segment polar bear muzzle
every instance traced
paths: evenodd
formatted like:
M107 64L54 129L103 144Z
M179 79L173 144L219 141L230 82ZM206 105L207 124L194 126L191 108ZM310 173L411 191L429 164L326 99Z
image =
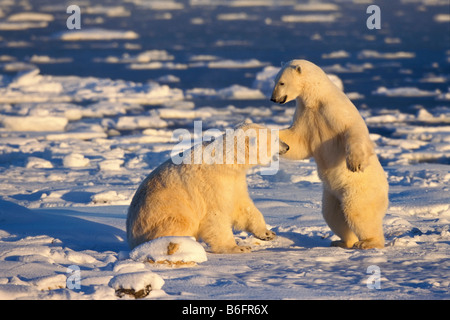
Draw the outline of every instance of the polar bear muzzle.
M282 141L280 139L279 142L279 154L282 155L286 153L289 149L289 145L288 145Z
M271 102L272 101L276 103L283 104L285 103L287 99L287 95L283 96L284 97L278 98L276 97L274 93L271 98Z

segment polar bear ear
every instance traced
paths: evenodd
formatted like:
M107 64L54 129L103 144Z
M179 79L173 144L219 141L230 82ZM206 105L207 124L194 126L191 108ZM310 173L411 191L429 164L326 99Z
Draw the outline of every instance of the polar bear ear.
M286 63L282 61L281 63L281 67L283 67L285 64Z

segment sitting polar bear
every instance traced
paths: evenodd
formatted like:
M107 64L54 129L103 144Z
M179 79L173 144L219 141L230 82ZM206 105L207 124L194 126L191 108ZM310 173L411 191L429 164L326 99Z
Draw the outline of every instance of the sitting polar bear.
M317 163L319 176L323 182L323 200L322 210L324 218L331 229L342 240L333 242L332 245L347 248L355 247L363 249L384 247L384 239L382 221L388 206L388 183L384 172L374 151L374 146L369 136L368 128L354 105L342 91L334 85L323 71L317 65L305 60L293 60L283 66L276 78L271 100L281 105L296 98L296 109L292 125L279 133L281 139L290 146L290 150L283 156L290 159L302 159L313 157Z
M263 215L255 206L248 193L245 173L251 168L259 164L267 164L275 157L286 152L290 147L278 139L278 134L262 126L250 123L246 123L237 127L232 134L227 133L211 142L203 143L200 150L204 152L208 149L208 154L203 156L203 163L197 164L194 160L196 146L187 152L187 161L177 164L170 159L157 168L142 182L132 200L127 217L127 236L130 247L133 248L142 243L164 236L191 236L206 242L214 253L233 253L250 252L250 247L237 246L232 229L246 230L262 240L269 240L275 238L275 233L267 229Z

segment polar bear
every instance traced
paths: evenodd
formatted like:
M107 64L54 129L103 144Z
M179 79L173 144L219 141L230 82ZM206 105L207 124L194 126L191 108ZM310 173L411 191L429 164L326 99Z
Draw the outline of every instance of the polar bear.
M374 145L369 136L368 128L354 105L342 91L333 84L321 68L306 60L294 60L285 64L277 74L271 100L281 104L296 99L296 108L292 126L279 132L280 139L289 145L290 149L283 157L290 159L302 159L313 157L317 164L319 176L323 183L322 212L325 220L331 229L341 240L332 242L332 246L366 249L384 247L384 238L382 221L388 206L388 184L386 176L374 151Z
M255 124L246 122L211 142L204 142L199 150L204 152L202 162L194 162L196 146L187 152L185 160L177 165L171 158L154 170L141 184L135 194L130 205L126 221L128 243L132 249L141 243L165 236L191 236L206 242L214 253L233 253L250 252L250 247L238 246L235 241L232 229L245 230L266 241L275 238L275 233L267 229L263 215L256 207L248 194L246 178L246 172L253 167L261 164L268 165L274 158L288 150L288 145L278 139L277 131Z

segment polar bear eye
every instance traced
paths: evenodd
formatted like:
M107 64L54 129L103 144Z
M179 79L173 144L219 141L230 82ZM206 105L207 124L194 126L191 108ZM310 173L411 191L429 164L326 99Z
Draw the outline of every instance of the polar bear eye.
M284 82L280 82L279 84L280 86L284 86L285 83Z

